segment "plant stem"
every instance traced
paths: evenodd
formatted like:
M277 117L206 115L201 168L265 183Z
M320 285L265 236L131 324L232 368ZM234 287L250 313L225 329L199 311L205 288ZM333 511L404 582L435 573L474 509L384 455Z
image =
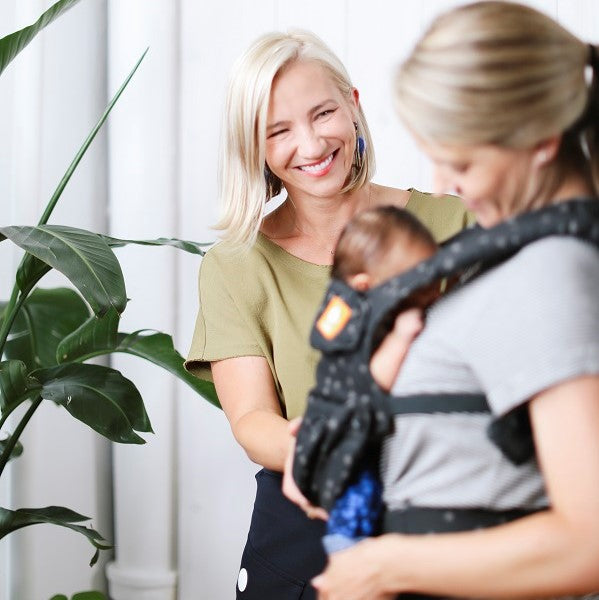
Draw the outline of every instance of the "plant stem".
M41 403L43 398L39 395L38 398L34 400L24 416L22 418L14 432L9 436L9 440L2 453L0 456L0 477L19 438L29 421Z
M17 302L19 291L18 287L15 282L11 296L5 308L4 315L5 315L0 328L0 360L1 360L8 335L16 316L15 306ZM13 315L11 319L11 314Z
M23 290L19 296L19 290L17 284L15 283L10 299L5 310L5 316L0 329L0 361L3 354L5 345L11 328L21 307L27 298L29 294L39 279L35 280L37 281L30 282L26 289Z
M58 200L76 168L116 103L123 92L147 53L149 49L146 49L141 56L131 71L106 108L100 119L86 139L65 173L58 185L43 213L39 221L38 225L42 225L46 224Z

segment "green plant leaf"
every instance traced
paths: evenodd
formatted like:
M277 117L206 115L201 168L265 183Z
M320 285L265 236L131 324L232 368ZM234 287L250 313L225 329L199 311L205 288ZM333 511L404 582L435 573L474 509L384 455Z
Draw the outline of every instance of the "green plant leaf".
M185 240L181 240L176 238L159 238L152 240L136 240L120 239L104 235L102 236L110 247L122 247L129 244L156 246L171 246L189 253L204 256L206 251L204 248L211 246L214 242L198 242Z
M25 254L21 263L17 271L16 278L17 285L20 291L24 291L31 287L52 269L48 264L30 254Z
M79 0L61 0L44 12L35 23L18 31L8 35L0 39L0 73L2 73L8 65L35 37L39 32L53 21L60 15L79 2Z
M57 347L62 340L74 331L90 317L90 312L85 302L77 292L69 288L62 288L44 289L38 288L31 293L21 308L13 325L5 349L6 358L21 360L26 364L29 371L42 367L49 367L58 364L56 357Z
M58 359L66 361L84 361L97 356L117 352L127 353L149 361L167 370L189 385L192 389L214 405L220 407L216 391L212 382L201 380L187 372L183 367L184 359L174 347L171 335L151 330L141 330L130 334L124 333L118 333L116 342L104 340L102 335L90 329L79 341L74 334L65 340L58 348ZM101 329L110 325L99 322L96 326Z
M97 591L85 591L77 593L72 596L71 600L108 600L106 596L102 593ZM67 596L60 594L54 596L49 600L68 600Z
M0 362L0 414L9 413L18 405L32 397L40 394L42 386L38 380L28 375L26 366L22 361L16 360L9 360Z
M124 279L118 260L111 249L99 235L82 229L55 225L32 226L11 226L0 228L0 232L18 246L64 274L77 288L90 305L94 313L101 316L112 306L121 314L127 303Z
M0 507L0 539L17 530L29 526L39 524L52 524L68 528L85 536L96 549L95 553L90 562L90 566L96 563L99 556L99 551L112 548L98 532L90 527L76 524L90 519L67 508L55 506L48 507L34 509L26 508L11 510Z
M117 346L117 335L120 316L115 309L111 308L105 314L100 317L93 315L78 328L70 334L62 339L56 349L56 364L80 360L84 357L89 357L97 355L97 348L104 348L108 354Z
M65 365L34 371L33 375L42 383L41 397L62 406L73 416L110 440L121 443L142 444L146 442L134 432L152 432L152 428L141 397L134 384L117 371L100 365L70 363Z
M21 443L17 442L10 454L8 461L14 459L20 456L23 452L23 447ZM9 439L8 437L4 439L0 439L0 456L4 451Z
M213 382L201 380L186 371L183 366L184 359L174 347L171 335L159 332L148 333L148 330L141 330L130 334L118 333L119 343L115 351L123 352L140 357L154 363L170 372L186 383L199 394L215 406L220 406Z

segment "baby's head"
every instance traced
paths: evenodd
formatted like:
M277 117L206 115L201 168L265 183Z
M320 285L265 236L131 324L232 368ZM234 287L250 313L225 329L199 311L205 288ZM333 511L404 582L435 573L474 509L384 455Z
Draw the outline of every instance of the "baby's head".
M358 213L344 228L336 246L331 276L342 280L355 289L364 291L408 270L434 254L438 247L431 234L418 219L405 210L392 206L380 206Z

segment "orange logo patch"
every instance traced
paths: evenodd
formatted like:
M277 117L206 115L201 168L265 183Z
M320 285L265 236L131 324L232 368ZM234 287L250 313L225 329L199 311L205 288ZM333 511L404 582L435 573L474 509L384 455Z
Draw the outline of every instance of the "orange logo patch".
M325 339L330 340L337 336L341 332L351 316L352 311L348 304L339 296L333 296L326 308L316 323L316 327Z

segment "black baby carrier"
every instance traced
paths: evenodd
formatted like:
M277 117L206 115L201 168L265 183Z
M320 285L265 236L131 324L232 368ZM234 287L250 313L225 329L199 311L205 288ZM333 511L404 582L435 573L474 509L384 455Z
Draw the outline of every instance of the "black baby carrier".
M340 280L331 280L311 334L311 344L323 353L317 369L316 384L309 394L307 409L297 436L293 476L303 494L314 504L329 510L362 468L376 455L382 439L393 430L393 416L402 413L469 412L490 412L485 397L477 394L443 394L402 397L398 403L375 383L369 371L370 358L399 311L407 305L413 295L437 282L457 279L459 286L517 253L523 246L543 237L556 235L573 236L599 246L599 201L595 199L576 199L522 214L489 229L475 226L460 233L444 243L435 255L409 271L365 292L356 291ZM514 464L523 464L535 455L527 407L523 406L501 417L493 419L488 429L488 436ZM416 511L406 519L410 524L386 522L385 529L408 532L462 530L471 528L469 517L452 519L450 527L434 514L420 514ZM509 511L486 524L491 525L521 516L518 511ZM423 518L426 524L418 525Z

